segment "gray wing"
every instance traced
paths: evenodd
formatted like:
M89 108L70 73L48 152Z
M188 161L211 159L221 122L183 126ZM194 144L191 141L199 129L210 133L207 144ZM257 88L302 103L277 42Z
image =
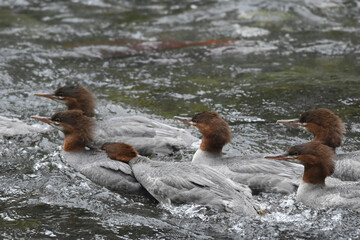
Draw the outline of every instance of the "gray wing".
M78 153L64 152L63 150L62 154L66 162L75 169L92 181L111 190L123 193L131 193L142 194L145 192L134 176L130 167L128 164L108 158L105 153L101 152L88 151L84 153Z
M342 180L351 181L360 181L360 151L356 151L354 152L339 154L337 154L335 164L335 170L333 175L331 176L338 178Z
M338 207L351 209L360 212L360 182L348 182L337 180L339 181L327 181L326 194L323 194L323 196L319 196L324 203L324 206ZM336 182L334 186L330 186L332 182ZM334 180L336 179L331 179Z
M132 171L129 165L126 163L114 160L110 160L108 161L104 161L100 162L99 166L103 168L108 169L113 171L117 171L123 173L124 175L128 175L133 177L134 176Z
M192 203L204 205L224 211L230 211L245 215L249 215L253 216L257 215L254 205L246 193L243 192L243 186L235 187L233 182L220 173L211 168L205 166L188 163L178 163L158 162L143 158L139 158L134 162L130 163L136 178L149 193L160 202L164 203L181 204L187 204Z
M190 146L194 142L199 140L186 131L185 130L173 127L157 122L151 120L145 117L139 116L133 116L131 117L123 117L113 118L99 123L95 131L96 136L95 137L96 141L95 144L100 145L105 142L123 142L132 145L142 155L165 154L171 153L175 150Z
M302 165L284 161L273 160L264 158L265 155L256 154L258 155L252 155L235 157L223 158L217 167L223 173L234 181L249 186L254 193L263 192L268 192L291 193L296 191L301 179L304 169Z
M356 182L357 183L351 183L353 182L346 184L346 186L339 186L340 189L344 189L342 196L347 199L356 199L359 207L360 207L360 183ZM360 211L360 208L359 209Z

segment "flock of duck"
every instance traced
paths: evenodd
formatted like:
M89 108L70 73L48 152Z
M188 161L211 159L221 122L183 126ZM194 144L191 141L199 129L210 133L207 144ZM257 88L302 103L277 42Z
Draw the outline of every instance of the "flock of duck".
M33 117L62 131L65 136L62 154L66 162L91 180L114 191L132 194L149 194L162 204L199 204L221 211L232 212L240 215L254 217L262 213L251 195L261 192L268 192L288 194L297 191L296 199L314 208L333 207L342 207L360 212L360 159L356 153L336 155L334 150L341 145L345 131L341 119L328 109L322 108L305 112L298 119L280 120L277 123L306 129L315 136L312 141L294 146L282 155L268 156L262 154L227 157L222 156L222 148L231 141L232 135L228 124L216 112L201 112L190 118L174 117L184 123L196 127L203 137L199 148L194 155L191 162L168 162L151 160L147 156L158 153L168 153L190 145L198 139L184 130L156 122L144 117L124 117L95 122L95 96L81 86L66 86L58 89L52 94L35 94L39 96L49 98L66 104L67 110L56 113L49 118Z

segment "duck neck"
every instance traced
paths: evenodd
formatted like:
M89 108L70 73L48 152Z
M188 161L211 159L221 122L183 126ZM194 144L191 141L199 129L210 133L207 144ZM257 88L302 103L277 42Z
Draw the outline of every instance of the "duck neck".
M319 189L323 189L325 186L325 184L314 184L302 181L301 181L297 190L296 198L298 202L299 201L305 203L310 204L314 201L316 201L316 196L320 193L321 195L321 191L319 191Z
M94 117L95 115L95 106L94 102L81 99L79 101L78 99L69 97L66 101L66 105L68 108L68 110L79 110L83 111L86 116L90 117Z
M336 147L339 147L341 144L342 139L338 139L332 138L333 137L327 135L323 136L315 135L313 139L313 141L318 141L332 148L334 152L336 151Z
M71 134L66 134L65 136L65 140L63 148L64 151L69 152L81 152L85 151L85 148L86 144L81 138L78 134L73 133Z
M210 136L211 137L205 136L203 136L200 147L201 150L211 153L217 154L221 154L224 144L221 138L219 141L218 141L216 137Z
M195 153L192 159L192 163L202 164L211 165L215 165L218 163L222 156L222 153L220 152L209 152L199 148Z
M83 111L86 116L90 117L94 117L95 115L95 105L93 101L87 100L83 99L85 100L83 100L77 104L81 105L80 106L80 109Z
M343 134L341 129L331 128L317 127L319 128L314 129L310 131L314 136L313 141L318 141L334 149L334 150L341 145L343 137Z
M326 173L319 167L317 166L304 164L304 173L302 178L303 182L308 183L306 184L320 185L324 186L325 184Z
M68 108L68 110L83 110L82 107L82 105L78 102L76 98L68 97L66 100L66 104Z

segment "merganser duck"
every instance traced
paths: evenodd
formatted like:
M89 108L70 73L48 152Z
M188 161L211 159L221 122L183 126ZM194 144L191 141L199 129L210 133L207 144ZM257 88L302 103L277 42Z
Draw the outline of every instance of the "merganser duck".
M173 153L176 150L190 146L199 139L193 136L185 130L163 124L142 116L129 116L127 117L119 117L113 118L97 123L95 131L95 135L93 144L96 146L100 146L105 142L124 142L134 146L137 151L142 155L167 154ZM93 117L95 114L95 98L93 94L78 84L77 86L65 86L58 89L52 94L34 94L36 95L65 103L69 110L77 109L83 111L87 117Z
M324 144L335 149L341 145L344 135L345 131L343 123L341 119L331 111L325 108L321 108L313 110L307 111L301 114L299 118L286 120L278 120L276 124L283 124L296 127L300 127L304 128L308 131L314 135L313 141L319 141Z
M177 205L184 204L195 204L204 205L216 210L236 213L241 215L254 217L258 215L256 208L252 200L250 189L241 184L237 184L229 179L224 175L214 169L209 167L188 162L172 162L154 161L142 156L134 155L134 151L131 146L121 143L108 143L103 146L105 150L111 158L129 163L135 177L144 188L157 200L161 203Z
M257 211L251 200L251 195L250 191L246 186L234 183L223 175L214 170L205 166L197 166L190 163L174 163L153 161L145 157L139 156L134 148L129 145L122 143L105 143L102 147L107 153L102 152L86 151L85 147L93 139L92 128L94 121L90 118L84 115L82 111L78 110L67 110L53 115L50 119L46 118L34 117L34 119L39 120L57 128L64 132L65 136L65 140L63 148L65 154L64 157L69 164L93 181L112 190L129 193L137 193L142 190L141 185L157 200L162 203L182 204L191 203L205 205L220 210L228 211L248 216L257 216ZM140 185L136 180L137 179L142 184ZM118 160L118 161L111 160L110 158Z
M64 133L65 137L62 154L66 162L72 167L96 183L107 188L121 193L140 194L147 193L136 180L128 164L110 159L105 152L100 152L92 150L86 150L86 146L93 140L93 132L94 120L84 115L81 110L69 110L56 113L49 118L31 117L48 124L60 130Z
M48 98L65 104L68 108L68 110L82 110L86 116L91 117L95 117L95 111L96 99L94 95L89 91L83 87L79 85L75 86L66 86L58 88L53 94L34 94L37 96Z
M360 212L360 183L356 182L349 182L345 183L340 181L336 184L325 184L325 178L331 175L334 171L334 160L335 154L332 148L323 144L320 142L315 141L294 146L289 149L285 154L277 156L268 156L265 158L272 159L290 161L295 161L304 165L304 173L296 195L297 200L305 204L315 208L332 207L341 207L351 209Z
M308 131L314 135L313 141L319 141L324 144L330 147L335 151L336 148L340 146L344 137L345 129L342 120L330 110L325 108L320 108L318 109L312 110L302 113L299 118L295 119L283 120L278 120L277 123L296 127L300 127L304 128ZM336 165L335 170L332 176L338 178L342 180L353 181L360 180L360 163L359 159L360 151L349 153L337 154L335 165Z
M222 157L222 147L229 142L232 137L230 128L227 122L222 119L216 112L206 112L198 113L193 118L174 117L184 123L195 126L203 136L200 147L195 153L192 159L192 163L203 164L212 167L223 173L231 179L236 182L244 184L250 187L254 194L261 192L270 192L291 193L295 191L299 183L297 176L300 176L303 170L303 166L297 164L285 162L271 161L265 162L260 160L265 156L261 154L245 156Z

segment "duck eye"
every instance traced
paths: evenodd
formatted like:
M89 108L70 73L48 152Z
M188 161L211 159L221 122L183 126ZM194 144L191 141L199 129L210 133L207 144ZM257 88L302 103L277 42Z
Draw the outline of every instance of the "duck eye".
M299 154L299 152L297 151L293 151L289 152L289 155L294 156L298 156Z
M298 153L300 152L296 151L292 154L295 155L296 155L296 156L300 154Z

